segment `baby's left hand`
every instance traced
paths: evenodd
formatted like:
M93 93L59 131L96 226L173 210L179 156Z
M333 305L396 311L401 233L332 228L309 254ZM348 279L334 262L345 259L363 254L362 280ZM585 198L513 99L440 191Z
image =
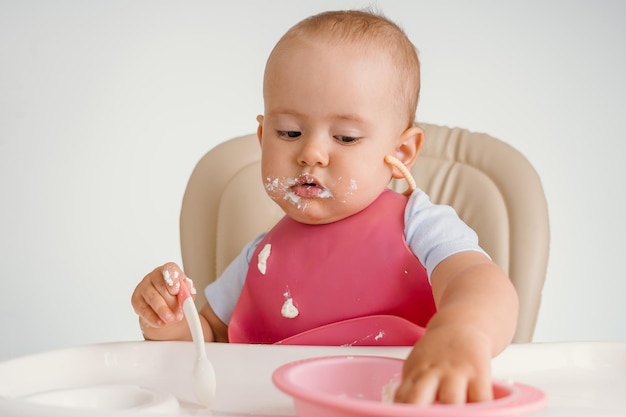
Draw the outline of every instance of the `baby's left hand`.
M490 368L492 349L490 339L484 334L474 329L456 326L442 326L428 330L421 340L416 344L406 361L403 370L402 381L395 394L395 402L414 403L420 405L428 405L435 402L457 404L490 400L493 396Z

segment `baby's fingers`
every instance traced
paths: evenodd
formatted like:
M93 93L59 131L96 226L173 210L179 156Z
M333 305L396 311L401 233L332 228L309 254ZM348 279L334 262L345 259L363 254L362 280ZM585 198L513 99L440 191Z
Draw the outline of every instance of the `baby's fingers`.
M137 289L132 296L132 304L135 311L140 317L142 326L161 327L168 323L176 320L176 315L167 304L160 293L152 286L142 287L141 290Z
M446 404L463 404L467 402L468 398L467 392L468 384L468 380L461 375L452 376L454 375L449 375L441 381L438 390L437 398L439 402Z
M136 289L131 298L133 308L136 313L139 317L142 330L147 326L154 327L162 327L165 323L153 309L149 304L147 299L145 297L143 292L140 292L138 287L138 289Z
M148 288L144 294L144 299L150 310L157 316L155 324L157 327L177 321L182 320L183 314L174 296L165 295L165 297L169 298L169 304L166 300L163 295L154 288ZM142 315L148 322L152 324L152 320L148 317L154 317L149 314Z
M439 379L433 372L427 375L423 375L419 378L414 378L404 379L396 391L395 395L394 402L422 405L428 405L434 403L437 398L437 394L439 383Z
M180 283L177 277L180 275L180 269L174 264L167 264L156 268L145 277L136 288L132 296L132 304L135 311L142 319L142 326L161 327L169 323L182 319L183 315L178 304L175 294L178 292ZM176 274L176 279L172 278Z
M493 391L489 377L478 377L468 380L463 374L447 375L440 375L435 372L429 372L427 371L416 377L405 379L397 389L394 401L402 403L410 403L420 405L429 405L436 402L447 404L463 404L467 402L478 402L487 401L493 399Z
M493 387L492 382L490 377L486 376L482 376L476 378L471 381L468 387L467 392L467 402L479 402L492 400L494 398Z

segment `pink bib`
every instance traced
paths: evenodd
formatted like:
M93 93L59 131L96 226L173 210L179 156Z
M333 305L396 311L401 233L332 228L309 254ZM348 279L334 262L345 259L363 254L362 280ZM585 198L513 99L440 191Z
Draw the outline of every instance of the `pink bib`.
M399 316L424 327L436 311L431 289L425 269L408 247L404 238L404 213L407 197L386 189L369 207L354 215L333 223L321 225L310 225L297 222L286 216L267 234L257 247L251 260L245 283L229 324L229 341L236 343L273 343L302 332L321 326L352 318L383 314Z

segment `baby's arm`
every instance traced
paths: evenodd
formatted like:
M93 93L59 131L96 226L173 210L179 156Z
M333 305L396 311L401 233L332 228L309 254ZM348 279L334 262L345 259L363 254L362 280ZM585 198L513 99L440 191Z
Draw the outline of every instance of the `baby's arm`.
M425 335L414 347L405 363L402 382L396 393L395 401L428 405L436 400L447 403L459 403L489 400L493 397L490 370L491 359L503 350L511 341L515 331L518 311L518 301L516 293L508 277L499 267L480 252L466 251L448 257L435 268L431 277L433 292L438 311L428 323Z
M136 287L131 298L131 302L135 311L139 317L139 321L145 340L191 340L191 335L183 314L182 309L179 305L176 296L179 291L181 279L186 279L181 269L175 263L169 263L156 268L143 279ZM209 304L205 304L200 310L200 319L206 341L227 341L227 327L215 314Z

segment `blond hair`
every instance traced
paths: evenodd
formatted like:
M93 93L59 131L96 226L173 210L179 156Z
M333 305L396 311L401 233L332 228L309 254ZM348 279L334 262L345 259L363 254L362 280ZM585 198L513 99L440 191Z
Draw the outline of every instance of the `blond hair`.
M396 93L401 99L399 106L400 111L406 111L407 127L413 126L420 89L420 64L417 50L401 27L378 12L359 10L340 10L323 12L309 17L301 21L292 27L281 37L268 58L268 63L274 53L284 41L298 37L312 35L331 41L339 41L353 43L355 47L361 47L371 49L387 54L397 71L398 76L397 89Z

